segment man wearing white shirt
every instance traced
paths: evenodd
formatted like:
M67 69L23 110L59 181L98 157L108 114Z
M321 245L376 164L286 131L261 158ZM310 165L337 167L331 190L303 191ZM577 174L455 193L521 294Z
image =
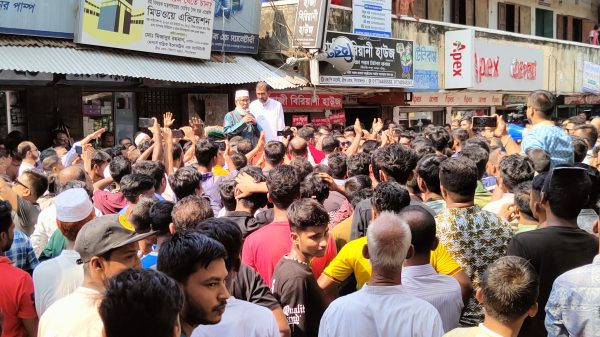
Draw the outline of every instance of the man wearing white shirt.
M400 218L407 222L411 230L412 242L414 249L414 255L405 261L402 273L402 285L408 293L426 301L434 306L440 314L445 332L458 327L461 313L464 306L461 296L461 287L456 279L448 275L438 274L430 263L430 253L437 248L439 241L436 236L436 225L434 217L422 207L417 205L408 205L399 214ZM470 291L466 297L470 298Z
M19 168L17 177L20 177L25 171L32 170L36 170L36 164L40 156L40 152L37 148L32 142L28 141L23 141L18 145L17 150L18 156L22 158L21 164Z
M283 131L285 127L284 114L282 105L279 101L269 98L271 87L265 82L257 82L256 89L256 93L257 99L251 103L249 107L250 111L255 117L258 123L264 132L266 141L280 140L281 137L276 136L278 131Z
M363 250L365 257L370 259L372 267L371 280L355 293L339 298L331 303L321 319L319 330L319 337L350 336L426 336L439 337L444 333L442 321L438 312L433 306L425 301L414 296L402 285L402 265L405 259L411 257L414 251L411 242L411 231L406 222L393 213L385 212L372 222L367 231L368 243Z

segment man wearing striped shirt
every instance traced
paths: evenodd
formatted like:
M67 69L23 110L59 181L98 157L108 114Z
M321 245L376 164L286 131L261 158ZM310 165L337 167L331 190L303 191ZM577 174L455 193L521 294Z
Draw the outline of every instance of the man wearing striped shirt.
M444 331L448 332L458 326L463 304L460 285L454 277L437 273L430 263L431 252L436 249L439 242L436 236L436 225L434 217L422 207L417 205L411 205L403 209L399 214L400 218L408 224L411 230L412 238L411 242L414 248L414 255L405 261L401 276L402 286L412 295L428 302L437 309L441 317Z

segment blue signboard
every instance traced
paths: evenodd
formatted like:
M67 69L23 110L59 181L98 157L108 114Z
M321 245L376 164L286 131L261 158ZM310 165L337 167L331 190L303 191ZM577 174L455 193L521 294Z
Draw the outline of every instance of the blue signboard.
M216 0L215 17L213 27L212 48L212 52L223 52L254 54L258 53L258 35L260 26L261 4L261 0Z
M439 75L438 48L437 46L423 45L417 45L414 54L414 85L412 89L423 90L433 90L437 91L439 88Z
M78 0L62 0L58 1L44 0L0 0L0 33L39 36L59 38L73 39L76 24L75 19Z

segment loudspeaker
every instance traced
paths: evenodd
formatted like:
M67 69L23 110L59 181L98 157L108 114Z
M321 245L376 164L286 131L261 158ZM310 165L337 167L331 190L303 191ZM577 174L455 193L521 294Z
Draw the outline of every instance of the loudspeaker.
M313 56L312 59L327 62L331 64L340 74L344 74L352 68L356 61L351 40L343 36L341 36L334 39L327 50L319 53ZM297 58L291 57L286 60L287 65L292 65L300 61L306 61L311 59L310 57Z

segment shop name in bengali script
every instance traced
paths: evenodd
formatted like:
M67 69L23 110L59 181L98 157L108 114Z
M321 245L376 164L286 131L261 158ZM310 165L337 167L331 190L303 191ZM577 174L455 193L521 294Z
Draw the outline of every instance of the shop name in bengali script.
M35 8L35 3L17 2L12 3L12 7L10 1L0 1L0 11L7 11L11 9L9 8L12 8L19 13L23 11L29 11L34 14Z

